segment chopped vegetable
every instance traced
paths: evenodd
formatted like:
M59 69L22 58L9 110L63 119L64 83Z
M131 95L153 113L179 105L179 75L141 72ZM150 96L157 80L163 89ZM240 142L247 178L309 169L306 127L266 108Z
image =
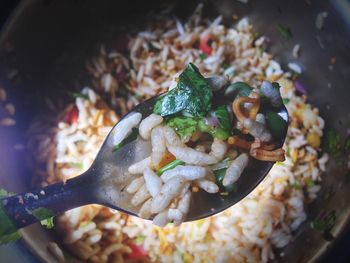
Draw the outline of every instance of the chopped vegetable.
M251 93L252 89L247 83L241 82L236 82L227 87L227 88L225 91L225 96L233 96L232 98L237 97L235 96L247 97Z
M204 53L200 53L199 56L202 61L207 58L207 55Z
M326 135L326 136L324 144L324 150L329 153L335 155L340 153L341 149L341 142L340 135L335 132L334 130L330 130Z
M323 236L327 241L331 241L333 238L333 237L330 231L332 230L335 224L336 218L336 212L337 211L333 210L327 214L321 213L321 215L316 219L312 221L310 225L312 229L322 232L323 232Z
M189 117L185 117L179 116L181 117L175 117L167 120L167 125L174 129L177 134L179 135L182 140L185 140L191 137L193 133L197 130L197 125L198 121L196 119Z
M223 186L223 180L225 176L227 168L222 168L224 169L221 169L214 171L214 174L216 178L216 180L218 184L221 188L226 190L227 192L231 192L235 190L237 185L233 184L227 186Z
M213 94L210 86L204 77L200 73L197 67L191 63L190 63L182 73L180 74L177 86L162 97L157 101L154 108L154 112L159 115L163 116L167 116L182 112L183 116L198 117L205 116L211 107L211 103Z
M287 124L283 119L283 118L276 113L271 111L268 111L266 114L266 119L267 125L274 138L278 139L282 137L283 137L284 133L287 128Z
M54 214L51 210L41 207L37 208L30 212L32 212L33 216L39 220L40 220L41 225L46 226L46 228L50 229L54 227L53 218Z
M89 99L88 95L77 92L73 92L72 94L71 92L72 97L77 98L82 98L88 100L89 100Z
M204 119L203 119L198 122L198 127L200 131L205 132L210 134L214 137L222 140L226 140L230 135L230 132L220 127L216 127L208 125L205 121Z
M162 167L170 163L176 159L176 157L172 154L169 152L165 152L167 153L164 153L162 157L160 162L159 163L155 168L159 170Z
M211 168L213 171L220 170L224 168L228 168L230 163L231 160L232 162L232 158L231 157L227 157L220 162L216 164L211 166Z
M3 204L1 201L0 203L0 245L10 243L15 241L18 240L21 236L16 227L9 217L7 215L4 209ZM8 197L9 196L10 196L14 194L3 189L0 189L0 198Z
M220 126L227 131L230 132L232 128L230 117L229 113L226 106L224 105L218 107L213 111L213 115L215 115L219 121Z
M145 258L148 254L141 245L138 245L131 242L129 242L128 245L130 247L131 251L127 256L129 259L137 261L140 260L140 261Z
M290 99L288 98L284 98L282 99L283 103L284 105L285 103L285 105L289 103L290 101Z
M83 169L83 163L81 162L70 162L69 165L76 168L81 169Z
M294 84L296 91L301 92L299 93L306 94L307 92L305 86L298 81L295 81Z
M75 106L74 105L68 113L65 120L68 124L72 124L77 122L79 117L79 111L77 107Z
M136 244L140 244L144 241L146 237L144 235L140 235L136 237L134 241Z
M164 166L158 171L158 175L162 175L163 173L176 167L176 166L184 164L184 162L180 160L175 160L173 161L168 164Z
M137 139L139 132L138 133L138 128L133 128L131 134L128 136L118 144L114 146L112 151L115 152L117 151L124 146L129 143Z
M277 31L284 37L287 39L291 39L293 36L291 31L290 28L286 27L282 26L284 25L278 24L276 27Z
M209 32L205 32L205 33L201 35L200 39L200 43L199 47L202 52L209 56L212 54L212 49L210 45L211 40L211 36Z
M306 179L305 182L308 187L311 187L315 186L315 182L311 179Z
M301 185L297 183L294 183L290 185L291 187L292 188L298 190L302 189Z

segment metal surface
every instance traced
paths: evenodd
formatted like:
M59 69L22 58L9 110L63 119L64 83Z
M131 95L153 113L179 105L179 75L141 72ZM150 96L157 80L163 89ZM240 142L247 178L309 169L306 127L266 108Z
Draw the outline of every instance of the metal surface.
M1 185L15 191L25 190L25 183L20 186L18 182L27 182L32 172L16 165L23 159L23 155L10 148L31 120L33 115L42 109L40 99L30 98L29 94L52 94L63 88L72 88L78 80L80 87L89 82L83 72L84 59L93 54L96 44L103 42L112 46L116 41L120 26L133 23L144 24L146 10L160 8L156 1L148 1L140 4L130 0L122 6L115 1L106 1L102 4L95 1L26 1L1 36L0 51L0 72L15 66L22 78L9 93L18 106L18 117L20 125L11 131L0 128L2 138L0 148L1 160L0 181ZM224 15L226 23L231 23L232 14L247 16L257 30L271 39L270 52L275 55L275 59L286 69L288 62L295 61L302 63L305 71L299 80L307 87L310 102L320 108L320 115L326 119L326 129L333 128L339 131L342 136L346 135L347 128L345 124L349 119L349 96L348 83L350 83L350 45L348 1L295 1L291 0L279 1L251 1L246 5L236 1L220 1L207 1L206 12L214 16L220 13ZM334 242L325 241L320 233L310 229L309 224L321 210L328 211L335 209L337 213L336 225L332 231L336 241L346 227L349 219L350 205L350 192L344 180L345 171L337 167L334 161L331 161L322 182L323 189L317 200L307 207L308 219L294 235L294 239L285 249L278 251L276 262L311 262L320 260ZM53 238L38 227L37 225L26 230L25 239L41 258L47 258L46 246L48 238ZM189 1L179 1L175 11L180 18L191 12L196 4ZM294 37L290 40L283 39L275 29L277 23L290 27ZM328 12L323 31L316 30L315 23L316 15L323 10ZM302 55L298 60L292 57L292 48L297 43L302 45ZM4 46L7 41L15 45L15 52L5 52ZM325 201L322 197L332 187L335 193L330 200ZM336 64L331 66L330 61L332 57L336 57ZM16 181L12 178L23 178Z

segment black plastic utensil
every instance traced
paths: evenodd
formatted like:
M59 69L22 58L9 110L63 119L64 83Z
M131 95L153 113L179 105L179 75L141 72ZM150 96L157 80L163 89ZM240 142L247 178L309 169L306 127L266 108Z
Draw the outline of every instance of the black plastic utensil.
M128 174L127 170L129 166L149 156L151 152L151 145L149 141L144 141L140 137L124 146L117 151L113 153L113 135L116 125L107 137L91 167L86 172L79 176L60 183L53 184L43 188L26 193L19 194L2 199L3 209L7 215L17 228L21 228L29 225L44 219L37 216L32 212L38 209L43 208L50 212L47 217L56 215L65 211L81 206L89 204L100 204L133 215L137 215L138 207L133 207L129 201L133 196L123 191L125 187L134 177ZM239 179L236 183L236 190L225 196L219 194L209 194L203 191L196 192L192 196L190 211L185 221L190 221L207 217L220 212L235 204L252 191L263 179L272 167L274 162L265 162L256 160L251 158L248 165ZM153 112L153 107L158 97L154 97L136 106L129 114L123 118L134 112L141 112L143 119ZM274 110L288 124L288 114L286 109L283 105L279 108ZM276 144L278 148L283 145L286 135L286 129L283 135Z

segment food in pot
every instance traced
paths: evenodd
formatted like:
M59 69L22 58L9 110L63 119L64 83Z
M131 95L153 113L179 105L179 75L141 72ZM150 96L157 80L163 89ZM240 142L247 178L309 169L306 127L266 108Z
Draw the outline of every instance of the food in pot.
M138 112L133 112L117 124L113 132L114 151L129 142L131 137L136 138L138 133L144 140L151 141L152 147L151 155L143 160L130 166L129 173L136 176L126 188L127 193L134 194L131 200L132 205L139 208L139 216L148 219L154 215L153 223L163 227L172 221L176 227L185 220L190 208L191 187L198 187L211 194L222 192L231 191L249 162L249 155L257 159L265 161L284 161L284 151L273 144L273 133L277 138L282 137L287 128L284 120L271 109L264 114L260 112L261 95L268 99L264 104L280 107L282 103L278 84L264 81L261 89L254 89L245 83L239 83L240 87L245 87L247 96L243 96L242 91L237 89L231 106L223 102L213 107L215 98L212 90L219 90L225 87L216 87L226 81L209 82L201 75L196 66L190 63L179 76L176 87L166 94L159 97L153 109L153 113L141 120L143 115ZM240 136L230 137L235 126ZM237 84L226 87L232 94ZM235 141L240 141L249 147L241 148ZM238 152L233 159L229 150ZM219 166L220 174L216 172ZM269 121L265 121L267 116Z
M90 205L72 210L57 218L55 226L67 248L80 259L92 262L139 260L181 262L227 262L238 261L265 262L278 256L276 249L285 247L292 239L293 234L307 217L306 206L315 197L320 188L319 184L328 156L321 153L317 140L323 136L324 123L316 108L306 102L307 95L297 96L295 84L289 72L284 72L273 56L264 50L264 37L256 38L256 34L246 18L242 19L233 27L224 26L221 22L221 17L211 20L201 16L201 5L184 24L177 20L166 18L149 26L145 30L130 37L127 54L102 47L99 54L87 62L87 68L95 83L89 88L84 88L71 105L60 115L58 125L55 119L40 118L31 126L29 146L33 153L37 171L36 181L47 184L77 176L88 169L108 133L121 116L142 100L164 92L176 86L175 76L181 73L187 64L194 63L205 77L217 75L229 77L231 83L243 82L252 87L260 86L263 80L279 83L282 97L290 115L290 124L285 144L286 160L276 164L262 183L245 198L234 206L215 216L193 222L183 223L179 227L169 224L162 228L154 225L149 221L130 216L96 205ZM227 140L244 151L253 147L238 136L233 136ZM218 178L223 178L229 163L225 159L215 167ZM158 171L162 173L184 163L179 160L174 160ZM151 160L147 159L133 168L136 173L141 173ZM208 151L209 145L196 146L196 151ZM145 180L141 177L131 188L136 189ZM231 158L237 158L238 152L229 149ZM265 159L266 153L262 151L253 153ZM171 216L175 221L179 213L171 211ZM111 100L109 108L101 97ZM190 196L188 191L184 196L183 205ZM145 126L144 135L151 136ZM243 94L247 90L241 85L240 90ZM192 192L198 191L198 187L192 186ZM209 118L207 122L214 124L215 120ZM242 129L251 127L249 122ZM256 121L263 119L257 114ZM265 118L266 123L274 119ZM200 136L193 132L193 137ZM145 211L150 202L145 204ZM266 94L270 96L269 87Z

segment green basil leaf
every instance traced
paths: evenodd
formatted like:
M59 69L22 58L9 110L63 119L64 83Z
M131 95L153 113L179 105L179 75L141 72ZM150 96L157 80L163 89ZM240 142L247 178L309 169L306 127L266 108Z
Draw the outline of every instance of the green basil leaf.
M162 97L157 101L154 108L154 112L162 116L167 116L175 114L181 112L185 116L197 117L204 116L209 111L211 107L211 103L213 94L210 86L204 77L200 73L198 69L194 64L190 63L182 73L180 74L177 86Z
M50 210L49 209L42 207L38 207L40 208L37 208L32 211L31 211L33 216L39 220L42 225L47 227L48 229L53 228L54 225L53 220L54 213Z
M231 131L232 127L229 113L226 106L224 105L217 107L214 111L214 115L218 118L220 125L223 129L229 132Z
M269 111L266 113L266 117L267 125L274 138L278 139L282 137L283 136L285 131L287 128L287 124L283 119L283 118L276 113L271 111Z

